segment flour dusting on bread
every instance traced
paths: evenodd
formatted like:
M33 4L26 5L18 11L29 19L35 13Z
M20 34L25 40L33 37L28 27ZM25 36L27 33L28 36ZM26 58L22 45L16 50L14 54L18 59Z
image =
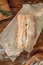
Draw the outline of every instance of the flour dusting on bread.
M18 48L24 49L24 50L31 47L29 47L32 43L32 41L35 36L35 25L34 16L32 14L29 14L25 15L18 15Z

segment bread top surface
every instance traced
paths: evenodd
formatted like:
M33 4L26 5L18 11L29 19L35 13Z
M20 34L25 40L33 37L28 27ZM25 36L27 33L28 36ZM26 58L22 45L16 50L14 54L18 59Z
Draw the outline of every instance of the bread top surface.
M34 40L35 32L35 25L34 16L32 14L29 14L25 15L19 15L17 16L18 20L18 48L25 49L27 49L31 44L33 38Z

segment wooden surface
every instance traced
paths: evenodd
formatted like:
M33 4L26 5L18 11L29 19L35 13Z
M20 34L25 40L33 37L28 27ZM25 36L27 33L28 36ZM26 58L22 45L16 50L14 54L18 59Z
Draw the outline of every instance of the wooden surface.
M34 55L28 61L26 61L26 63L24 65L30 65L32 62L38 61L38 60L43 60L43 53L38 53ZM34 65L37 65L34 63ZM39 59L37 60L37 59Z
M30 0L8 0L9 5L11 9L11 11L13 15L13 17L6 20L0 21L0 34L2 32L4 28L8 25L13 18L22 7L22 4L26 3L30 3L30 4L32 3L36 3L40 2L38 1L43 2L43 0L33 0L35 1L31 0L31 3L30 1ZM3 61L0 61L0 65L22 65L22 59L26 59L24 58L28 59L28 53L24 51L25 52L21 53L21 55L14 61L16 62L6 61L1 62ZM37 43L34 47L33 51L32 51L30 56L34 56L33 55L38 53L41 52L39 53L43 52L43 31L42 31L39 38ZM43 56L43 55L42 54L42 56Z

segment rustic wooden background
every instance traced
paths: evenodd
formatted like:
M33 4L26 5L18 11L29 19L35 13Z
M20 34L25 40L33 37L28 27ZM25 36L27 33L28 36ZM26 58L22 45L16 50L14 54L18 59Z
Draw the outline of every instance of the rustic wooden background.
M39 2L43 2L43 0L8 0L9 5L11 9L11 11L13 15L13 17L2 21L0 21L0 34L2 32L4 28L8 25L13 18L22 7L23 4L27 3L31 4L34 3L35 4ZM27 54L28 56L28 53L24 51L25 52L21 53L21 55L14 61L16 62L6 61L2 61L4 62L0 61L0 65L22 65L21 61L22 63L22 59L23 59L27 58L28 60ZM36 53L43 52L43 30L40 35L36 45L34 47L33 51L31 52L31 56L35 54Z

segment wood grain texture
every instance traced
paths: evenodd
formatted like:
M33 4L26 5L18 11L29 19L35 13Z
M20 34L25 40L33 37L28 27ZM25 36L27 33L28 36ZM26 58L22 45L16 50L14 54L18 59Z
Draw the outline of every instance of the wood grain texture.
M33 62L41 60L43 60L43 53L38 53L34 55L23 65L29 65Z
M12 19L22 7L22 4L27 3L31 3L29 4L34 3L43 2L43 0L8 0L9 4L10 7L13 15L13 17L2 21L0 21L0 34L2 32L5 27L9 24ZM23 58L24 60L26 58L28 61L28 57L29 57L27 52L23 51L25 52L21 53L21 55L14 61L16 62L11 62L11 60L9 61L4 61L6 60L2 61L4 62L0 61L0 65L22 65ZM41 55L41 52L43 52L43 30L42 33L40 35L37 43L34 47L33 51L32 51L30 56L34 56L33 55L38 53L39 51ZM42 53L41 58L43 55Z

